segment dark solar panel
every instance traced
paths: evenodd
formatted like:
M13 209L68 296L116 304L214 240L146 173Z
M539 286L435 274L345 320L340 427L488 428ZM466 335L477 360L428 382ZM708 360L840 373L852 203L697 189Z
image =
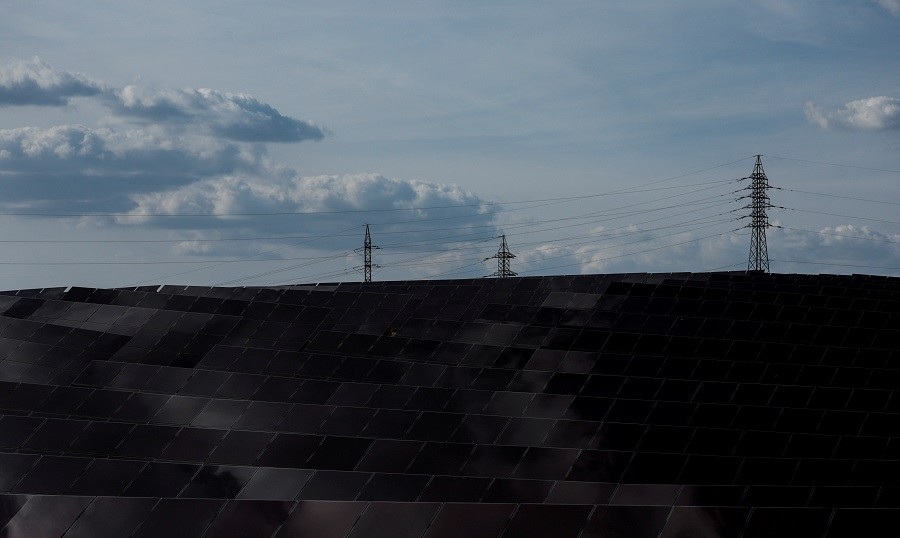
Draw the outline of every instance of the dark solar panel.
M0 524L6 534L36 536L440 536L872 536L900 521L900 383L899 280L885 277L811 275L637 274L348 284L272 288L146 287L129 290L58 288L5 292L0 298L0 483L4 509Z

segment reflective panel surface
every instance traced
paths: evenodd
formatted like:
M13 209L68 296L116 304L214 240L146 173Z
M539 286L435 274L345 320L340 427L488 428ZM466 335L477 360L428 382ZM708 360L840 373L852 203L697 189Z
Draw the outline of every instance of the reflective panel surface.
M427 537L792 537L895 536L900 522L900 281L890 277L735 273L679 273L357 283L253 288L155 286L127 289L59 288L0 292L0 534L13 537Z

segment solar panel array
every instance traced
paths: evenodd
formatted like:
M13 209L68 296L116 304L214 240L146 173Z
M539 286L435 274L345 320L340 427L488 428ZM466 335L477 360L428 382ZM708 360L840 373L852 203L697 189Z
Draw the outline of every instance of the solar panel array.
M0 530L9 537L391 537L774 537L894 536L900 520L900 278L865 276L680 273L601 275L317 285L270 288L144 287L128 289L62 288L0 292Z

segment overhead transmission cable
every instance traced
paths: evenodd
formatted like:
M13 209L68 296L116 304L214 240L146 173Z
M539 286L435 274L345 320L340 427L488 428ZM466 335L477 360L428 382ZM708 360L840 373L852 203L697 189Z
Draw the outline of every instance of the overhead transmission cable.
M260 277L261 276L267 276L309 265L310 264L298 264L285 268L259 273L225 281L218 285L232 284ZM634 204L629 205L631 206L644 205L658 201L671 199L672 195L668 197L659 199L648 202L641 202ZM434 244L435 241L455 238L455 236L433 239L428 240L428 244ZM481 242L496 238L496 236L492 236L488 238L481 237L474 242ZM342 253L333 257L323 258L323 261L327 259L335 259L343 256L347 253ZM449 249L443 249L438 252L444 252L456 250L463 247L457 247ZM601 211L602 212L592 212L588 214L588 216L605 213ZM417 242L409 242L407 243L402 243L399 245L408 246ZM733 180L729 180L724 182L715 182L718 184L730 183ZM526 223L518 226L534 226L530 223ZM666 208L656 208L648 211L654 211L664 209ZM625 215L617 215L613 218L621 218ZM564 226L550 229L556 229L569 227L571 226ZM632 212L626 214L629 215L642 212ZM549 219L549 221L557 221L562 219ZM682 206L668 206L667 208L678 207ZM680 196L687 193L681 193L675 196ZM565 219L577 218L579 217L569 217ZM389 245L383 248L389 248L393 246ZM270 260L276 262L281 260ZM720 196L710 197L713 198L717 198ZM396 243L393 247L397 247ZM547 231L545 230L537 230L540 231ZM698 189L702 190L706 189Z
M285 246L234 259L216 263L207 266L186 271L167 275L151 279L144 280L137 283L137 285L143 284L149 282L157 281L174 276L181 276L181 275L213 268L228 264L237 262L280 251L289 248L316 241L333 237L351 230L360 228L361 226L357 225L335 233L321 236L315 238Z
M25 216L67 218L102 217L147 218L153 217L172 218L182 217L191 218L219 217L305 215L380 213L407 211L418 211L422 210L511 205L541 202L560 202L586 199L621 194L639 193L672 188L680 188L684 186L664 187L643 190L644 187L698 174L720 168L751 158L746 157L741 159L707 168L640 184L633 188L625 188L598 193L574 196L502 202L494 202L488 201L469 204L459 204L428 206L417 206L402 208L382 208L360 209L293 211L252 212L168 213L149 213L95 212L70 213L32 212L0 212L0 216Z
M774 189L779 190L826 197L865 202L900 206L900 202L895 202L883 200L878 200L840 195L824 193L812 191L782 187L773 187Z
M434 256L471 248L483 243L497 238L497 235L477 241L471 242L461 246L447 249L420 251L415 251L418 256L402 260L382 262L381 265L386 268L399 266L406 267L412 267L433 265L439 263L446 263L446 261L414 263ZM693 219L689 221L681 222L664 227L638 230L604 238L599 238L593 235L585 234L555 239L556 242L572 239L590 238L590 241L563 246L576 246L582 244L605 240L614 239L674 227L682 227L695 224L699 221L705 220L726 214L728 212ZM311 264L296 264L288 267L247 276L223 282L216 285L231 284L283 272ZM697 228L702 229L718 224L732 221L735 219L725 219L715 222L710 225ZM546 241L536 241L524 245L546 243ZM340 257L350 253L348 252L335 257ZM650 238L639 242L655 239ZM651 219L657 221L662 219ZM606 230L611 231L616 229Z
M847 267L873 269L877 269L893 271L900 271L900 267L891 267L867 265L855 264L837 263L817 261L786 260L782 259L778 260L771 260L781 263L809 264L814 265L834 266Z
M721 236L730 232L726 231L717 234L713 234L680 242L628 253L612 256L605 257L598 261L603 261L625 257L663 249L701 241L707 239ZM584 265L585 261L541 268L540 271L544 271L568 267ZM528 272L535 272L533 271L525 271Z
M723 204L709 204L708 201L723 197L729 193L704 198L685 204L678 204L636 211L616 213L608 211L595 211L582 215L552 219L546 219L510 225L509 229L529 228L546 223L585 219L600 215L611 215L605 218L583 223L519 232L513 232L506 234L510 236L538 233L598 223L634 215L693 205L707 205L703 209ZM88 262L66 261L20 262L0 262L1 265L151 265L221 263L294 261L303 260L325 260L334 259L334 255L322 256L281 258L270 260L253 260L254 257L286 248L284 247L255 255L238 259L216 260L127 261L98 261ZM475 237L477 241L496 238L493 234L487 238L482 234L468 234L460 236L456 235L411 242L388 244L384 248L394 248L419 244L433 244L438 241L442 241L464 237ZM696 190L667 197L618 207L614 211L642 205L692 193ZM289 236L284 238L302 238L308 240L350 236L345 233L340 233L316 236ZM131 242L127 240L78 240L73 242ZM176 240L134 240L134 242L173 242ZM41 240L46 243L69 242L65 240ZM652 220L662 220L678 215L671 215ZM418 230L408 230L401 233L419 233ZM486 225L483 227L496 229L496 225ZM230 239L209 239L209 241L232 240ZM305 241L288 246L296 246L310 241ZM451 242L463 242L468 240L459 239ZM270 238L260 237L255 240L264 240ZM680 214L695 213L695 210ZM450 230L460 228L444 228Z
M586 217L572 217L561 219L552 219L530 223L525 223L503 227L504 231L532 228L527 231L509 232L505 234L510 237L523 235L534 236L535 234L590 225L605 222L618 220L629 216L648 213L661 210L702 204L680 204L678 205L614 215L610 217L569 225L546 228L533 228L543 223L564 220L582 219ZM434 245L437 241L453 240L448 243L458 243L476 241L485 238L483 233L430 238L426 240L389 244L384 245L381 249L387 252L419 245ZM636 225L663 220L687 214L695 215L700 211L716 207L720 207L725 204L709 204L704 207L685 212L629 224L628 226ZM520 246L544 242L546 240L540 240L523 243L516 243ZM488 238L496 239L500 236L492 235ZM603 230L607 231L621 228L622 227ZM725 212L718 215L729 213Z
M803 209L791 207L783 207L783 209L790 211L794 211L806 213L823 215L867 221L891 224L900 224L900 221L895 221L883 219L878 219L869 217L865 217L843 214L838 214L834 213Z
M811 230L780 225L773 225L773 227L788 230L804 232L814 234L853 239L887 243L894 244L900 244L900 240L896 241L894 240L870 237L865 237L831 232Z
M771 155L764 155L765 157L782 160L821 165L857 169L872 171L900 174L900 170L888 169L839 163L818 161L814 160L787 157Z
M695 205L702 205L708 201L723 197L734 193L730 192L699 199L685 204L676 204L662 207L619 213L621 209L636 207L660 201L667 201L679 196L694 194L699 191L691 191L672 196L620 206L612 210L593 211L588 213L572 216L503 225L504 230L516 230L522 228L529 228L535 225L576 220L584 220L599 216L605 216L606 218L589 222L549 228L541 230L531 230L527 232L512 232L505 235L512 236L526 234L531 235L536 233L592 224L639 214L643 214L667 209L685 207ZM388 248L398 246L397 244L387 244L381 248ZM486 227L496 229L497 225L492 224L478 227ZM392 232L380 232L381 236ZM416 234L417 230L412 230L408 232ZM400 245L407 245L412 243L401 243ZM435 240L427 240L429 244ZM405 232L394 232L395 233L407 233Z
M644 242L652 241L661 239L675 235L678 235L712 227L723 223L721 221L704 226L696 227L692 229L675 232L665 235L596 248L579 252L581 254L596 252L598 250L628 246ZM469 263L459 267L431 275L429 278L433 278L457 273L464 269L476 266L483 266L483 259L476 262ZM564 258L570 256L571 252L565 254L543 258L539 260L520 262L520 264L537 263L552 259ZM447 263L442 261L440 262L424 262L416 265L421 266L436 265ZM700 240L723 235L729 232L721 232L721 233L703 237L696 240ZM696 241L692 239L687 241L666 246L675 246ZM518 252L521 254L535 252L539 249L532 249ZM606 259L620 258L631 254L623 254L625 255L614 256ZM640 251L633 254L646 252L659 249L649 249ZM616 237L611 237L610 239L616 239Z

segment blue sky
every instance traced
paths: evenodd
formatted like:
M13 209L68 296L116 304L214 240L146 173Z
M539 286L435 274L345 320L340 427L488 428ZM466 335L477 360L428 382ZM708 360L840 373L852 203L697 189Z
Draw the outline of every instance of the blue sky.
M0 237L0 288L70 285L121 286L143 283L244 284L357 279L363 222L372 222L381 278L470 277L489 273L499 234L506 233L521 274L739 269L746 264L749 238L740 230L741 203L728 194L742 185L725 181L751 174L754 154L763 154L766 172L775 187L771 220L784 228L769 230L773 271L900 274L900 1L892 0L697 2L676 2L232 2L7 2L0 4Z

